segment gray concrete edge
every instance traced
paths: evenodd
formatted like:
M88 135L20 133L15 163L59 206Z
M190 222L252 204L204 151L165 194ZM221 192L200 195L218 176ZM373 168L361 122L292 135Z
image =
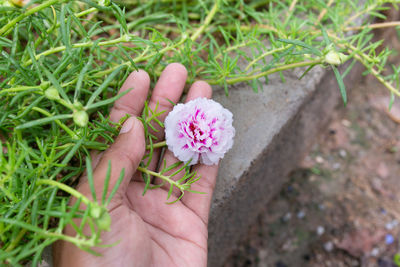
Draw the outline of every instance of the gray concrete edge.
M210 216L209 229L209 245L208 266L221 266L230 254L241 237L247 232L248 228L271 198L276 195L287 180L289 172L293 170L304 155L310 148L321 129L326 126L329 121L331 112L341 101L338 85L332 71L326 70L318 84L315 84L315 89L303 99L303 102L273 138L270 143L265 146L261 154L257 158L253 159L250 166L244 171L231 189L226 191L224 196L217 201L214 199ZM362 65L356 64L345 79L346 88L361 78ZM217 191L224 190L217 187ZM340 69L344 70L346 64ZM225 175L220 172L220 176Z

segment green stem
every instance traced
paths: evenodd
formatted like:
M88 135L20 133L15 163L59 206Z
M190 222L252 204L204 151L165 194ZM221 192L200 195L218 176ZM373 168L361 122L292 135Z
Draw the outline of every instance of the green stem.
M399 97L400 97L400 92L389 83L386 81L384 79L380 74L379 76L379 72L372 67L369 69L371 72L376 78L379 81L393 93ZM355 54L355 58L361 62L367 69L370 67L361 60L360 59L357 54Z
M286 13L285 17L286 17L284 22L283 23L284 26L286 26L288 22L291 18L293 14L293 13L295 10L296 5L298 1L299 0L293 0Z
M187 39L188 38L182 38L179 42L170 46L168 46L156 52L150 54L146 56L143 54L137 57L132 60L134 63L138 63L144 61L153 57L156 55L161 54L163 54L179 46L184 43ZM97 77L102 77L110 73L121 66L128 66L131 64L130 61L129 61L122 63L115 66L106 70L98 72L94 75L92 76Z
M368 8L356 13L348 19L346 21L343 25L342 27L345 28L352 22L358 18L359 17L363 15L368 13L374 9L378 6L377 0L375 3L370 6L368 6Z
M6 179L2 179L1 181L0 179L0 191L2 191L6 196L7 197L13 201L17 200L16 199L13 193L8 190L4 187L4 182L2 181ZM9 179L10 174L8 174L5 178ZM11 176L13 173L14 172L11 172Z
M5 252L9 252L14 249L16 245L18 245L19 242L24 236L27 231L27 229L22 229L18 234L17 236L6 249Z
M201 27L198 28L193 34L190 38L193 42L194 41L201 35L211 22L218 10L220 4L220 0L217 0L214 5L213 7L205 19Z
M25 18L33 14L50 6L54 4L56 4L60 2L59 0L49 0L39 5L34 7L31 9L27 10L22 14L12 20L0 29L0 36L2 36L8 33L8 31L12 28L19 22Z
M75 16L75 17L79 18L86 15L94 12L98 9L93 7L91 8L78 13L74 14ZM51 34L54 30L60 27L60 23L58 23L53 27L49 28L46 32L47 35ZM37 40L35 42L34 47L37 48L37 46L44 40L39 36ZM67 19L64 20L67 21Z
M14 87L5 89L2 89L0 92L0 94L8 93L12 93L26 91L26 90L35 89L40 90L40 86L18 86Z
M84 204L88 205L92 202L89 199L82 194L76 190L64 184L53 180L47 179L40 179L36 181L37 186L38 185L42 185L44 184L54 186L68 193L78 199L82 199L81 200Z
M245 69L246 73L250 68L250 67L256 63L260 60L267 56L277 52L283 51L290 47L290 45L286 46L285 46L278 48L267 51L258 57L251 61Z
M85 10L82 11L74 15L78 18L86 15L87 15L96 11L97 11L97 8L93 7L92 8Z
M329 7L333 4L334 0L329 0L329 2L327 4L327 8L324 8L320 13L318 17L316 23L315 21L314 26L318 26L318 25L322 19L323 19L326 14Z
M330 33L328 33L328 36L334 39L338 42L337 45L338 46L347 50L350 49L350 50L355 52L365 60L370 63L375 64L376 62L377 61L360 51L360 50L349 43L341 44L341 39L335 35ZM351 54L350 52L349 54Z
M343 31L351 31L362 30L366 28L373 29L378 29L382 28L395 27L400 26L400 21L392 21L390 22L377 23L361 26L357 26L344 28Z
M179 190L183 191L181 185L174 181L175 180L170 179L170 176L166 176L156 172L148 170L149 169L144 168L139 166L137 169L139 171L150 175L153 176L157 177L167 182L172 185L173 185L180 189Z
M159 148L164 147L167 145L166 142L167 141L161 141L163 142L159 142L152 145L153 149L155 148ZM146 148L148 150L150 149L150 145L147 145Z
M54 122L56 123L69 134L72 138L76 138L77 135L63 123L59 120L55 120ZM32 109L41 113L48 117L54 116L52 114L45 110L38 107L33 107Z
M315 65L323 63L323 59L318 59L314 60L306 61L301 62L284 65L279 67L273 68L267 71L261 72L260 73L248 76L233 78L226 80L227 85L228 84L233 84L251 80L255 79L272 74L278 72L291 69L313 65ZM208 80L207 82L211 84L219 84L221 79L217 79L219 80Z
M371 63L372 59L368 56L361 52L355 47L349 44L344 45L338 44L339 47L345 48L349 49L354 52L354 58L357 60L367 68L374 75L376 79L380 82L393 93L398 96L400 97L400 91L395 88L381 76L377 70L370 66L367 62Z
M107 41L100 42L96 45L100 46L103 46L114 45L119 43L128 42L129 38L125 35L122 36L116 39ZM40 57L45 56L59 52L66 50L66 46L60 46L48 50L41 53L35 56L35 58L37 61ZM80 43L72 44L71 47L74 48L84 48L91 47L96 43L91 41L89 42ZM24 68L25 67L28 66L33 63L31 59L22 64Z

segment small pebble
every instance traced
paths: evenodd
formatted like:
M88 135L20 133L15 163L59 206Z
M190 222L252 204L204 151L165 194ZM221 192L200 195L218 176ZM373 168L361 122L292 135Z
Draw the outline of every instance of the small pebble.
M290 193L294 191L293 186L289 185L287 188L287 191Z
M324 243L323 248L324 246L325 251L330 252L333 250L334 246L332 242L331 241L327 241L329 242Z
M337 162L335 164L334 162L332 166L333 170L337 170L341 168L341 164Z
M347 127L349 127L351 124L351 122L345 119L344 118L341 122L343 123L341 124Z
M344 158L348 155L347 154L346 150L342 149L340 149L339 152L340 157Z
M268 258L268 250L264 249L260 249L258 252L258 256L261 261L266 261Z
M303 258L305 261L310 261L311 260L311 256L309 254L305 254L304 253Z
M305 212L303 211L299 211L297 214L297 218L302 219L305 217Z
M385 224L385 228L388 230L392 230L398 225L398 221L396 219L392 221Z
M379 258L377 261L378 264L376 265L379 267L394 267L397 265L394 265L392 260L391 259Z
M388 230L392 230L393 228L392 223L390 222L385 224L385 228Z
M391 234L387 234L385 237L385 240L386 244L390 245L391 244L394 242L394 238Z
M309 181L311 182L315 182L317 180L317 176L316 175L312 175L309 177Z
M351 261L351 266L356 266L354 267L359 266L360 266L360 264L358 260L354 259L352 260Z
M373 248L370 253L370 254L372 257L376 257L379 256L379 251L380 253L379 248Z
M317 229L317 233L320 237L323 233L324 235L325 230L323 226L318 226Z
M286 267L288 266L284 263L280 261L279 261L275 263L275 266L278 267Z
M289 212L285 214L282 218L283 221L285 222L289 221L292 217L292 214Z
M316 162L320 164L324 162L324 159L320 156L318 156L315 158Z

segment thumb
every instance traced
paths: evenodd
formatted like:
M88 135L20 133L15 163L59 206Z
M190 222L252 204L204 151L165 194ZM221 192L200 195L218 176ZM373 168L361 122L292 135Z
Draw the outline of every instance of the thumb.
M119 135L115 141L104 153L93 173L94 186L97 198L98 199L102 196L106 180L107 172L110 171L110 178L107 190L107 196L109 195L117 182L123 170L124 170L124 177L114 198L118 201L118 199L121 200L127 189L127 187L131 179L143 157L145 150L145 140L143 126L141 122L136 117L131 117L126 120L121 129ZM79 190L85 195L89 196L92 194L87 180ZM112 170L108 170L110 165Z

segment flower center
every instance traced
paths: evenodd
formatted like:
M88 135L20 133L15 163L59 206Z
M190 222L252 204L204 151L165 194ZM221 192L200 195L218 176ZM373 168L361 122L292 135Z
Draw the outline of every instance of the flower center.
M211 149L210 147L214 144L216 140L214 140L213 134L215 126L214 125L216 121L215 119L211 121L207 120L205 113L197 109L195 113L179 123L180 129L180 137L186 139L186 143L185 147L200 152L210 151Z

